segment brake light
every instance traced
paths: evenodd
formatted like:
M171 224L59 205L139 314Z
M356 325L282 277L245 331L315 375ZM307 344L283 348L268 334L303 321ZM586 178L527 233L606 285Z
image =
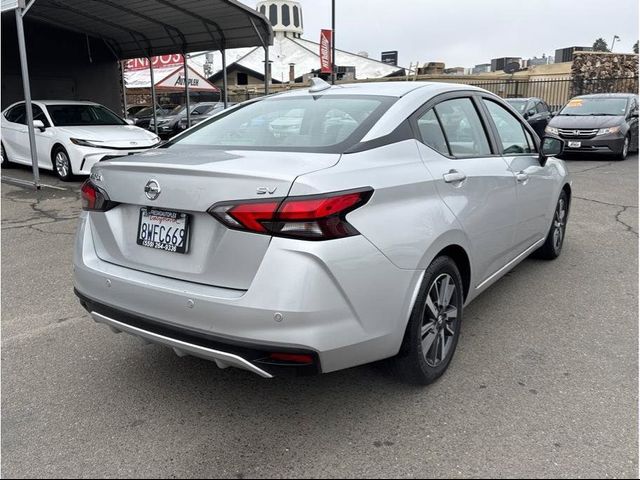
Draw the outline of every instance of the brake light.
M109 200L108 196L104 190L96 186L91 180L87 180L81 185L82 206L83 210L92 211L106 211L114 207L116 203Z
M346 219L347 214L365 204L373 194L373 188L362 189L318 195L294 197L289 197L282 199L254 200L218 203L209 209L209 213L228 227L234 229L283 237L313 240L323 240L347 237L360 234Z
M271 353L269 356L270 359L275 361L288 363L307 364L313 364L314 360L312 355L304 354L299 354L277 353Z

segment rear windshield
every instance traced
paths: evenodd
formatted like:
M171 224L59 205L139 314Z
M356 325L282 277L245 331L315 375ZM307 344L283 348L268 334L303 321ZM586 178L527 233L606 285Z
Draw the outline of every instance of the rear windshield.
M105 107L100 105L79 105L48 105L47 108L55 126L79 126L102 125L126 125L126 122Z
M577 97L569 101L567 105L562 109L559 115L572 116L620 116L625 115L627 106L627 98L581 97Z
M191 131L167 144L169 148L173 145L192 145L236 149L287 151L334 152L344 151L359 141L366 132L396 99L392 97L376 96L321 95L315 97L311 96L282 98L274 97L245 104L204 122Z

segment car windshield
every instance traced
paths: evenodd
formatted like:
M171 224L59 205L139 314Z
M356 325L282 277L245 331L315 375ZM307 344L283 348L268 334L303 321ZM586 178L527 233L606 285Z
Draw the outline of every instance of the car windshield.
M228 111L200 124L197 128L167 144L167 148L176 145L192 145L239 149L326 152L340 151L356 143L373 124L395 100L391 97L342 95L338 96L323 95L315 97L271 98L249 103Z
M84 126L121 125L126 125L126 122L105 107L100 105L94 105L72 104L70 105L48 105L47 108L55 126Z
M519 112L524 113L527 104L527 100L518 100L510 99L506 101Z
M566 106L561 111L558 115L571 116L621 116L625 114L627 106L627 98L582 97L578 97L570 100Z

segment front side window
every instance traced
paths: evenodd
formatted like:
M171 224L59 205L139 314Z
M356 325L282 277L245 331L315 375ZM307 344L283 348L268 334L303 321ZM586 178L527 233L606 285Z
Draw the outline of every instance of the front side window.
M458 157L483 156L490 155L491 151L488 140L479 116L470 98L460 98L458 99L447 100L436 105L435 110L441 123L452 155Z
M49 127L50 125L48 120L42 109L38 106L36 105L32 105L32 108L34 121L38 120L42 121L45 127Z
M47 108L55 126L93 126L116 125L127 125L122 119L105 107L100 105L78 104L70 104L68 105L48 105Z
M495 102L489 100L483 99L484 104L487 106L490 115L497 129L502 150L500 153L507 155L510 154L522 154L531 153L534 151L529 143L525 134L525 130L523 124L503 107Z
M547 106L544 102L539 102L536 106L536 111L539 113L545 113L549 111L548 107Z
M168 144L167 147L192 145L222 148L283 151L339 152L355 144L373 124L395 100L391 97L369 96L334 96L324 95L320 97L271 98L250 103L205 121L196 129Z
M433 109L431 109L418 119L417 123L420 134L424 143L435 150L444 155L450 155L446 140L438 119Z

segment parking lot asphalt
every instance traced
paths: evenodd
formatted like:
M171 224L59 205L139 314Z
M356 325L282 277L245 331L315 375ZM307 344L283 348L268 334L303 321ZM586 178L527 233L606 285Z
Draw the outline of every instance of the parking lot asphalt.
M189 357L179 358L169 349L143 343L125 334L117 335L91 321L73 295L71 262L76 218L79 208L78 182L62 185L44 171L42 181L63 190L46 187L39 192L7 183L9 177L29 179L30 169L18 167L2 171L2 477L442 477L638 477L638 156L620 162L595 159L567 161L574 178L574 197L563 255L555 261L526 260L468 307L456 356L446 376L427 389L402 385L378 366L366 366L317 377L266 380L237 369L219 370L213 363Z

